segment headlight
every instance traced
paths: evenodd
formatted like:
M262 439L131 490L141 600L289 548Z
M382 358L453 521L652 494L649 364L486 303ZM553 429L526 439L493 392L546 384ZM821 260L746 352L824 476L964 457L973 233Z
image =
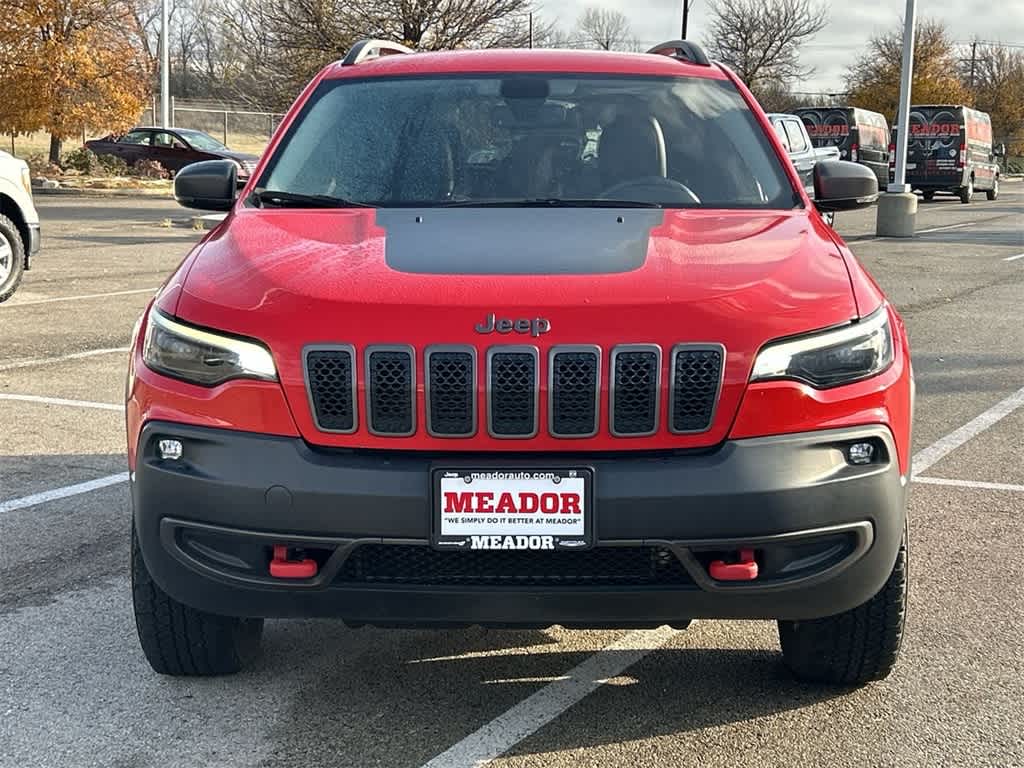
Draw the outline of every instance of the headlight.
M31 174L29 168L25 165L21 171L21 180L24 188L29 197L32 197Z
M762 349L755 361L751 381L778 379L793 379L803 381L817 388L829 388L865 379L883 372L893 361L893 347L887 307L883 304L877 311L862 321L834 330L817 333L787 341L772 343Z
M220 334L183 324L153 310L149 316L143 352L143 360L148 367L157 372L203 386L214 386L230 379L247 378L277 381L276 367L269 350L260 343Z

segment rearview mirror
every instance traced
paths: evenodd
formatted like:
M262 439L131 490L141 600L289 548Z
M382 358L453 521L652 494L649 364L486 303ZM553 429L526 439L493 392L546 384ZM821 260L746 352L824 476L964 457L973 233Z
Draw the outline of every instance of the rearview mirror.
M178 171L174 180L174 195L177 202L184 207L203 210L224 211L230 210L234 204L237 192L237 164L230 160L210 160L190 164Z
M861 164L838 160L820 162L815 165L813 175L815 194L815 203L819 211L828 212L854 209L871 205L876 202L879 194L877 177L872 170Z

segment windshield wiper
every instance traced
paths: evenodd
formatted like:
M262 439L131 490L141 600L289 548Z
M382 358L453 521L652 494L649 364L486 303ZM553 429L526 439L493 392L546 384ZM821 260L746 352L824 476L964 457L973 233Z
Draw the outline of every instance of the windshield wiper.
M301 208L356 208L375 207L369 204L328 195L298 193L270 190L256 190L252 196L262 206Z
M453 201L434 204L427 204L423 207L439 207L446 208L469 207L530 207L601 208L664 208L665 204L633 200L621 200L597 198L485 198L477 199Z

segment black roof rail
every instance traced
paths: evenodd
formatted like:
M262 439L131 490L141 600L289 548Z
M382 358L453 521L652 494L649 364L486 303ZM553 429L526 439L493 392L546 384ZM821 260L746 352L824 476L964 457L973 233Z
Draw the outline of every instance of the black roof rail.
M412 49L400 44L378 39L364 39L354 44L341 62L341 66L348 66L355 65L367 60L394 54L405 54L414 53Z
M658 54L688 61L699 66L711 66L710 61L701 47L694 43L683 40L670 40L655 46L648 50L647 54Z

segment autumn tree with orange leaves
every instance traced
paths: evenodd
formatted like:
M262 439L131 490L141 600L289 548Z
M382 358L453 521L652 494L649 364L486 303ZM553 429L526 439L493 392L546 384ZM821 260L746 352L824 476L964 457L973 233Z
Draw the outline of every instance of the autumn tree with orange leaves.
M26 133L45 129L51 135L50 161L59 162L61 141L92 126L115 130L131 127L147 100L151 70L135 13L126 0L0 0L0 133Z

